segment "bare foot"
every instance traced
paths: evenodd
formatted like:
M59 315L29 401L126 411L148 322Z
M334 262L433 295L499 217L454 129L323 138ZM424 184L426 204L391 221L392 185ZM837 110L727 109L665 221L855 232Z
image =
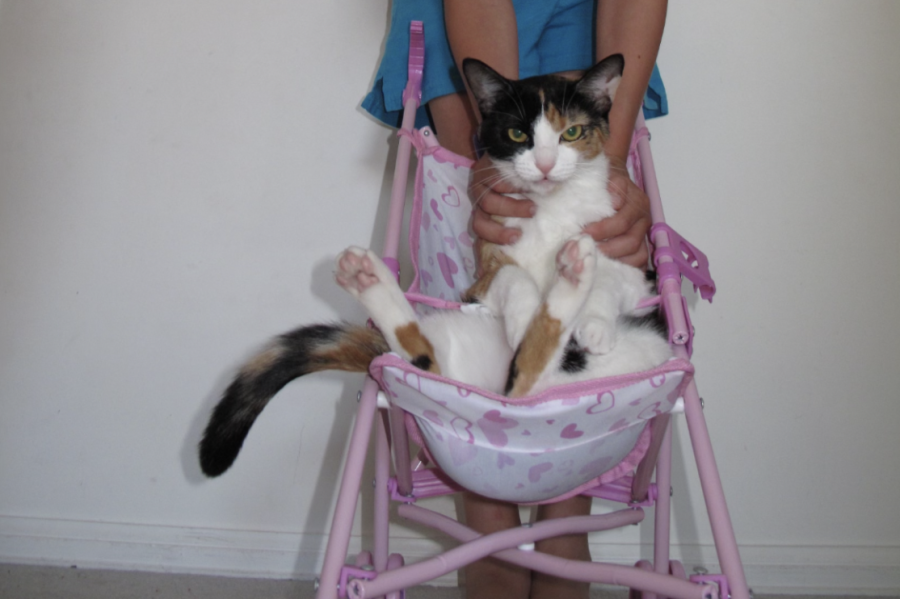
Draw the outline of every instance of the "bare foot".
M590 584L557 577L533 571L532 575L530 599L589 599ZM537 541L536 550L566 559L581 561L590 561L591 557L586 534L567 535ZM592 499L582 496L577 496L557 503L542 505L538 508L538 520L542 521L557 518L589 515Z
M465 599L528 599L531 576L531 572L524 568L491 558L486 558L468 565L464 570L465 582ZM482 534L489 534L520 526L518 507L513 505L465 492L462 497L462 504L466 525Z

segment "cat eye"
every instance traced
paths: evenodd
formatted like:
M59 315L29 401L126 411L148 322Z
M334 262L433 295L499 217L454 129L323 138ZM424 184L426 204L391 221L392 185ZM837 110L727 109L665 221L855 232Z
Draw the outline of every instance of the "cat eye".
M526 141L528 137L527 134L520 130L515 128L508 129L508 134L511 140L517 143L522 143Z
M571 127L562 133L561 138L566 141L574 141L578 139L582 136L583 129L581 125L578 125Z

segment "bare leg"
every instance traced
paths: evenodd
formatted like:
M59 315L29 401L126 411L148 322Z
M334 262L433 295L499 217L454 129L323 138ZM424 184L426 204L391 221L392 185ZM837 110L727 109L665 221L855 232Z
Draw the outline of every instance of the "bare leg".
M560 578L545 574L534 572L532 576L530 599L557 599L563 597L567 599L588 599L590 584ZM563 558L585 561L591 560L586 534L570 535L543 540L536 543L536 550ZM575 516L583 516L590 514L591 499L580 495L558 503L538 506L538 520Z
M445 20L449 42L458 66L464 58L473 57L484 61L507 77L518 77L518 47L515 14L510 0L444 0ZM459 93L430 100L429 106L441 145L457 154L475 159L472 141L478 122L474 102L465 94ZM530 571L487 558L468 566L465 571L465 589L467 599L526 599L529 593ZM462 498L467 525L484 535L521 525L516 506L465 493Z
M518 78L518 46L515 14L510 0L445 0L444 5L448 39L458 67L466 57L481 59L507 78ZM465 94L455 94L432 100L429 105L441 145L455 153L475 159L472 139L478 120L474 101ZM529 595L530 572L489 558L466 567L466 599L523 599ZM465 493L462 498L468 526L486 535L520 525L517 507ZM548 540L538 543L541 549L557 555L579 559L590 559L584 535ZM541 509L545 518L587 513L591 504L580 497ZM565 597L571 583L547 576L534 579L541 585L542 596ZM579 597L581 589L587 585L576 585L573 589ZM528 216L512 212L507 216Z
M465 568L465 599L526 599L529 595L531 571L491 558L473 563ZM463 493L463 501L466 523L469 527L483 534L488 534L509 529L520 525L518 506L486 498L469 493Z

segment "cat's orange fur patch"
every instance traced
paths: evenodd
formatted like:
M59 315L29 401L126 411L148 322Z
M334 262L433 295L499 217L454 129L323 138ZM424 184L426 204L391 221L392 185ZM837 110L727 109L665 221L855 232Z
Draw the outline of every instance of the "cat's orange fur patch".
M578 150L581 155L586 159L592 159L599 155L603 150L604 145L606 141L606 134L598 128L591 127L586 129L584 135L579 139L573 142L570 142L572 147Z
M437 362L432 344L421 332L416 322L411 322L407 324L399 327L395 331L397 339L401 346L411 357L411 362L423 369L436 374L440 374L440 369ZM428 360L423 362L423 358Z
M369 365L374 358L391 350L384 337L378 330L362 327L352 327L343 331L339 340L335 343L315 349L311 356L310 372L331 369L355 372L368 372Z
M563 327L560 320L550 316L546 304L543 304L540 310L531 321L515 357L511 372L516 373L508 397L520 397L528 394L536 383L539 376L546 368L560 344Z
M585 159L592 159L601 153L607 138L607 133L599 128L585 126L584 123L589 122L588 115L580 112L574 112L567 115L560 112L554 105L550 104L544 108L544 115L555 130L561 133L574 126L581 125L585 127L583 136L578 140L571 142L566 142L572 147L578 150Z
M571 147L577 149L585 159L592 159L601 153L608 136L606 131L598 127L585 127L584 132L581 138L570 143ZM588 122L588 115L580 113L570 114L570 120L566 127Z
M516 265L516 263L511 257L501 250L500 246L492 243L481 243L478 250L479 258L479 262L481 274L472 286L462 294L462 299L467 302L476 301L485 296L493 281L498 271L505 265Z
M273 345L256 355L241 368L241 375L249 377L254 377L264 373L274 366L277 361L281 358L284 352L284 348L279 345Z
M544 107L544 115L555 130L561 132L571 126L569 123L569 119L564 116L552 103Z

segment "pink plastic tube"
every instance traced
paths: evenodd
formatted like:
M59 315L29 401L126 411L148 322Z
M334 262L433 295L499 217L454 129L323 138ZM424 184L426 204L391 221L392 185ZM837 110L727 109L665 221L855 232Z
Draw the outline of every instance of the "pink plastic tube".
M348 549L365 462L367 448L377 407L378 383L367 376L360 399L360 403L351 435L350 446L342 475L337 504L333 516L317 595L317 599L337 599L340 575Z
M482 536L452 519L416 506L407 505L399 507L400 515L435 528L466 543L441 555L393 572L382 573L374 580L354 580L350 586L350 596L354 599L373 597L427 581L457 569L490 554L523 567L586 582L603 582L664 594L675 599L712 599L718 596L714 586L702 586L686 581L625 566L568 560L536 552L518 550L513 547L554 536L609 529L637 523L643 519L642 510L625 510L601 516L572 517L537 523L530 527L521 527L486 536Z
M375 570L379 572L384 571L387 567L389 551L389 525L390 503L389 483L390 477L390 446L388 436L388 426L386 414L382 412L375 416L376 435L375 448L375 486L373 502L374 506L374 517L373 532L374 540L372 553Z
M404 208L406 201L406 190L412 146L409 136L400 136L392 186L392 192L385 240L381 255L383 260L394 272L399 279L399 266L397 259L399 244L403 222ZM401 129L407 131L413 131L418 101L415 97L410 97L405 104Z
M670 561L671 477L671 425L664 428L663 440L657 461L656 482L658 489L658 497L654 512L654 572L665 575L670 573ZM656 599L656 594L646 592L643 599Z
M714 456L695 381L692 380L686 390L684 396L686 420L717 551L720 565L730 584L732 599L749 599L749 593L734 533ZM672 279L666 279L659 290L669 321L670 339L675 343L676 357L689 359L687 344L691 336L679 282ZM637 145L640 158L645 192L650 200L652 219L654 223L665 222L661 199L648 138L641 138ZM660 231L652 241L659 247L669 247L666 235ZM636 125L637 130L646 126L643 115L639 113ZM660 263L671 262L670 257L662 256ZM661 487L660 493L666 493Z
M750 595L724 493L713 452L708 430L702 411L701 400L693 379L687 387L683 396L685 407L685 415L691 442L716 548L719 564L728 580L732 599L749 599ZM676 356L681 357L687 350L680 346L676 351Z
M666 313L669 320L670 340L676 344L682 345L687 343L690 337L689 326L684 315L680 285L679 281L672 279L664 279L659 290ZM665 223L665 218L648 137L642 137L638 139L637 145L643 177L644 190L650 201L652 223ZM669 247L668 240L663 232L659 232L652 240L656 247ZM642 114L639 110L636 126L638 130L645 128L645 122ZM661 264L672 263L671 257L663 256L660 261Z
M392 187L391 203L390 207L385 240L381 257L399 279L399 264L397 260L399 241L401 236L412 143L409 135L400 135ZM421 85L425 56L423 23L413 20L410 29L410 53L408 67L408 82L402 98L404 107L401 125L401 130L411 134L414 130L416 113L421 101Z

